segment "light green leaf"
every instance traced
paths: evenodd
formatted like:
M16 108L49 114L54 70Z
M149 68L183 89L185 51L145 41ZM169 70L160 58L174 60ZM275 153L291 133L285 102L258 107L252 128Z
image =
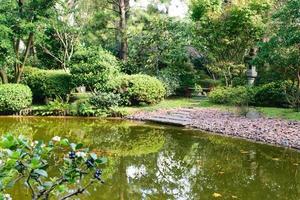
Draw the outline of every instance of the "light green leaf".
M48 177L48 173L44 170L40 169L35 169L34 172L35 173L40 175L44 177Z

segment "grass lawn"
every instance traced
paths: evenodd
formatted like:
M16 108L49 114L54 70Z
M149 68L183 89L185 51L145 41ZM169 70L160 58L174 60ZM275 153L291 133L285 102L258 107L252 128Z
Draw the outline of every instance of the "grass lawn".
M218 108L224 110L235 110L235 108L231 106L220 105L214 104L210 102L206 99L192 98L170 98L172 99L168 99L164 100L158 104L154 105L148 105L132 107L125 107L119 108L122 110L130 114L135 112L142 111L154 111L160 109L168 109L184 107L186 108L190 107L207 108ZM300 113L295 112L291 109L282 108L264 107L257 107L256 109L264 115L268 117L280 118L284 119L295 120L299 120L300 122Z
M281 108L265 107L261 107L257 109L265 115L269 117L281 118L285 119L294 120L299 120L300 122L300 112L295 112L294 110L290 109Z

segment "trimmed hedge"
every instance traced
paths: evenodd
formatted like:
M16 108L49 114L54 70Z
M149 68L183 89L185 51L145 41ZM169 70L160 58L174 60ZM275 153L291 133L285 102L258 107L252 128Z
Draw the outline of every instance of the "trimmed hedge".
M33 93L33 98L35 102L43 102L47 99L54 99L57 97L59 97L65 100L72 90L71 75L62 70L45 70L36 68L28 67L26 68L25 69L24 74L22 82L30 87Z
M2 84L4 85L0 85L0 112L6 114L12 114L17 112L25 108L29 107L32 103L32 93L29 87L21 84Z
M166 94L166 90L162 82L157 79L157 78L146 75L137 74L135 75L122 75L112 80L108 83L108 87L111 91L115 93L120 94L125 104L137 105L141 103L152 104L160 102L164 98Z

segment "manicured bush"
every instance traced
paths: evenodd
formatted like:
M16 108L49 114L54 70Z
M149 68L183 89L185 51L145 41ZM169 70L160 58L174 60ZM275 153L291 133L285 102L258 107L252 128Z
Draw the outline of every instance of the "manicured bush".
M160 102L164 98L166 94L166 90L164 87L163 83L156 78L146 75L136 74L138 75L122 75L116 78L109 82L108 86L111 91L115 93L120 94L123 101L128 104L134 105L142 103L152 104Z
M103 91L105 90L107 81L118 75L120 68L119 64L116 58L110 53L100 48L82 48L75 53L72 60L71 67L72 80L75 86L85 86L91 90L97 89Z
M219 87L210 92L209 96L209 100L214 103L221 104L229 104L238 105L253 104L253 100L255 95L255 90L252 88L241 86L237 87Z
M256 87L255 104L259 106L270 106L285 107L289 106L289 103L287 99L287 95L285 94L289 93L292 87L292 83L291 83L287 81L282 81L278 82L273 82L263 85Z
M6 114L12 114L21 110L31 105L32 101L32 93L29 87L24 85L18 84L2 84L4 85L0 85L0 112Z
M33 93L33 98L35 102L42 102L46 100L47 99L54 99L57 97L64 99L66 99L70 93L72 89L71 76L69 73L65 72L62 70L45 70L36 68L27 67L25 70L23 80L22 82L30 87Z
M110 93L100 92L96 94L89 99L90 104L96 107L96 108L103 109L107 109L111 107L115 107L118 106L121 101L121 99L120 94Z

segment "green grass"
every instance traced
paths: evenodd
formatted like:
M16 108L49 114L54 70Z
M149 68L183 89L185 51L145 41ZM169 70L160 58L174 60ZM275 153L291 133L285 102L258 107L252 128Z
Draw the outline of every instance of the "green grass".
M264 114L264 115L269 117L280 118L292 120L299 120L300 122L300 113L298 112L296 112L292 109L279 108L267 107L261 107L257 109Z
M172 98L170 99L166 99L159 103L155 105L147 105L131 107L124 107L120 108L120 109L129 114L131 114L137 112L144 111L149 112L161 109L185 108L195 107L198 108L217 108L223 110L227 110L234 111L237 109L234 107L230 106L213 104L206 99L188 98ZM257 107L259 108L255 108L265 116L269 117L286 119L291 120L299 120L300 122L300 113L296 112L291 109L282 108L266 107Z
M128 107L123 107L123 109L129 111L127 112L131 113L139 111L154 111L160 109L168 109L186 107L202 107L201 104L202 101L196 100L198 99L188 98L173 98L169 99L166 99L157 104L153 105L132 106ZM199 103L200 101L200 105Z

